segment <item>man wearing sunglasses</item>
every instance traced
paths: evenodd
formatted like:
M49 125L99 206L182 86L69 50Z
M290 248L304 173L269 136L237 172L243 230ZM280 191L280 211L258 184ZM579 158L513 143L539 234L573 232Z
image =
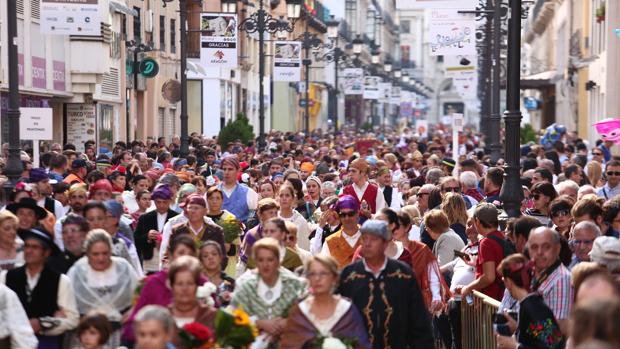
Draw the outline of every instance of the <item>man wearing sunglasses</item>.
M569 241L573 254L571 262L568 268L571 269L578 264L582 262L587 262L591 260L589 254L592 249L594 241L597 237L601 235L601 231L597 225L588 221L583 221L574 226L573 231L573 238Z
M597 196L605 198L605 200L609 200L620 194L620 161L616 160L612 160L606 164L605 170L605 174L606 184L601 188L597 190Z
M335 233L326 238L325 242L321 251L322 254L329 255L336 259L339 269L342 269L352 261L355 250L359 247L361 235L358 224L359 214L358 212L360 208L356 198L345 194L339 198L333 210L340 216L341 228Z

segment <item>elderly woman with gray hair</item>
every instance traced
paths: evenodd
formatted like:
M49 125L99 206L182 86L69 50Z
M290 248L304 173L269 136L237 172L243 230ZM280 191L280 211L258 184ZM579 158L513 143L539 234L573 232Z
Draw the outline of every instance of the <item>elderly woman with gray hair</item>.
M131 308L133 293L137 285L138 277L133 267L124 259L112 256L112 240L108 233L101 229L96 229L89 232L85 240L84 245L86 256L77 261L69 270L68 275L73 285L79 313L84 315L94 310L103 313L109 320L114 330L107 344L108 348L115 348L120 345L121 323L125 313Z
M608 269L610 273L617 278L620 276L620 241L618 238L607 236L600 236L595 239L591 250L589 254L592 261L604 266Z
M156 305L148 305L140 310L137 314L135 320L135 324L136 349L169 349L174 347L168 341L172 334L174 326L174 321L168 309L162 306Z

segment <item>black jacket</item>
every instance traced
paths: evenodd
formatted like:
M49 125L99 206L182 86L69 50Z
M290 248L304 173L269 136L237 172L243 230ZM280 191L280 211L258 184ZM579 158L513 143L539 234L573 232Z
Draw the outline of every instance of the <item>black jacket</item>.
M158 230L157 211L153 210L140 216L134 234L134 239L137 251L142 260L150 260L153 256L153 249L156 247L155 242L148 242L148 232L151 230ZM175 217L178 213L169 209L168 210L165 222L167 222L170 218Z
M366 271L363 259L346 266L341 274L338 292L343 296L351 299L358 309L362 312L365 325L370 329L369 338L373 349L387 348L402 349L421 349L434 348L434 341L431 326L431 318L425 306L419 286L411 269L402 262L388 258L385 269L377 277Z

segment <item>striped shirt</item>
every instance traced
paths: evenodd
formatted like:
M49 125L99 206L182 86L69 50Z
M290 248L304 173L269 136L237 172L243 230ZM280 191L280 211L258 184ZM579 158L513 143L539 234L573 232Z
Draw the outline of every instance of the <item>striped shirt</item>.
M545 302L553 312L554 316L557 320L568 319L572 305L574 291L571 279L571 273L562 263L538 288L538 292L542 295Z

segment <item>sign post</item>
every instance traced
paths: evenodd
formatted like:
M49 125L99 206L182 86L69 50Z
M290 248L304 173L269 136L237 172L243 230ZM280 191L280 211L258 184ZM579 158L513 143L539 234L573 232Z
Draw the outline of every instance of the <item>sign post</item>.
M39 140L53 140L53 117L52 108L20 108L21 117L20 120L20 139L33 141L33 167L39 167Z

